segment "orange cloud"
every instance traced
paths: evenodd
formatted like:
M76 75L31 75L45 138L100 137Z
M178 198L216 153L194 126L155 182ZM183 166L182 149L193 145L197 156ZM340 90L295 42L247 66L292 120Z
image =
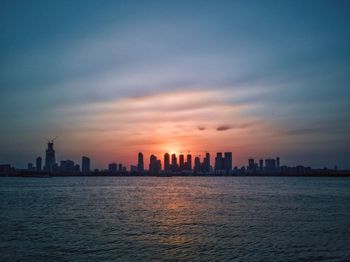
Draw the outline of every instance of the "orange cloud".
M117 100L94 104L87 107L75 107L63 109L66 115L66 121L70 121L70 115L75 116L66 130L67 136L71 138L72 143L80 143L79 147L86 152L90 151L98 155L99 161L118 161L128 164L135 163L137 152L141 151L145 153L146 163L147 165L147 155L154 154L161 158L165 152L190 152L195 155L200 155L204 151L209 151L213 154L217 151L233 151L239 148L240 154L247 143L255 142L259 135L254 134L253 128L259 128L261 135L269 129L258 119L246 114L246 110L254 105L236 105L226 102L228 94L215 90L184 91L169 92L137 97L128 97ZM227 125L221 125L224 122L233 124ZM77 122L76 115L81 115Z

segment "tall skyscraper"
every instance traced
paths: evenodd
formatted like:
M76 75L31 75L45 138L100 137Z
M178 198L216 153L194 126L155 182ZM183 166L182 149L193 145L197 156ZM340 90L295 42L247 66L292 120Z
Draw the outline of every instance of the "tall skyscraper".
M88 174L90 171L90 159L88 157L84 156L82 158L82 173L84 174Z
M204 171L206 172L210 172L211 167L210 166L210 154L208 153L206 153L206 155L204 159L204 169L205 169Z
M53 148L53 141L49 141L48 144L48 148L46 150L45 161L45 165L44 170L49 173L53 173L55 164L56 164L55 154L55 150Z
M159 174L161 170L161 160L157 159L155 164L156 166L155 165L155 170L156 174Z
M149 170L150 174L159 174L159 173L161 169L161 161L157 159L158 158L154 155L151 155L150 157Z
M36 170L37 172L41 172L42 170L42 159L39 155L39 157L37 157L36 162Z
M259 169L262 170L263 170L263 159L260 159L259 162Z
M187 169L190 171L192 171L192 155L191 154L187 154L186 165L187 165Z
M276 168L279 169L280 169L280 159L278 156L276 159Z
M167 153L165 153L164 156L164 169L166 172L170 171L170 155Z
M178 167L176 154L175 153L171 155L171 163L172 169L173 171L177 171Z
M218 171L223 170L222 161L223 163L222 153L220 152L218 152L215 159L215 171Z
M196 173L201 171L201 166L200 159L199 157L195 157L194 164L194 172Z
M225 152L224 155L224 170L226 171L226 175L227 174L231 173L232 169L232 152Z
M143 155L140 151L138 154L138 160L137 171L142 172L144 171L144 160Z
M254 169L255 164L254 159L248 159L248 169Z
M179 164L180 170L184 170L185 169L184 156L185 155L181 154L179 156Z

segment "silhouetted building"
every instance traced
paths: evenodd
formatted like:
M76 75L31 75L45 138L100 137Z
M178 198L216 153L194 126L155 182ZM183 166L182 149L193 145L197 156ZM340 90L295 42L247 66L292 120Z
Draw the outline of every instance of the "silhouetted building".
M205 172L209 172L211 171L210 160L210 154L208 153L206 153L206 155L203 161L205 162L203 163L204 165L203 171Z
M149 170L150 174L156 175L157 173L158 175L161 170L161 161L157 159L158 158L154 155L151 155L150 157Z
M296 173L299 175L304 175L305 171L305 167L301 165L297 166L296 167Z
M192 171L192 155L191 154L187 154L187 161L186 162L187 170Z
M171 167L172 171L177 171L178 169L177 159L176 154L172 154L171 157Z
M33 164L32 163L28 163L27 166L27 170L29 171L33 171Z
M46 149L45 164L44 170L49 173L53 173L54 171L54 167L56 163L55 154L55 150L53 148L53 141L49 141L51 142L48 142L48 148Z
M121 163L118 165L118 170L119 172L123 172L123 167Z
M78 164L77 163L74 167L74 173L79 174L80 172L80 165Z
M219 172L219 171L223 170L223 162L222 153L220 152L218 152L215 159L215 172Z
M37 157L36 162L36 170L37 172L41 172L42 170L42 158L41 157Z
M227 174L231 173L232 169L232 152L225 152L224 155L224 169L226 173Z
M197 173L201 171L201 166L200 159L199 157L195 157L194 164L194 172Z
M140 151L138 154L138 162L137 169L139 172L143 172L144 170L144 162L143 155Z
M108 169L109 173L114 174L118 173L117 172L117 164L116 163L112 163L108 165Z
M88 157L84 156L82 158L82 172L83 174L87 174L90 173L90 159Z
M155 170L157 174L159 174L161 170L161 160L158 160L158 158L156 162L156 166Z
M180 154L179 157L179 167L181 171L185 169L184 155L182 154Z
M276 159L276 168L279 169L280 169L280 159L278 156Z
M263 166L263 159L260 159L259 162L259 169L262 171L264 167Z
M164 169L166 172L170 171L170 155L167 153L165 153L164 156Z
M60 161L60 168L59 166L60 173L65 174L71 174L76 172L76 170L75 166L74 161L70 160L64 160Z
M254 166L254 159L248 159L248 168L252 169Z
M133 173L137 172L138 170L138 166L131 165L130 168L130 172Z
M247 171L250 173L254 173L254 174L256 173L258 168L258 164L256 163L255 163L254 159L248 159L248 164ZM262 162L262 161L263 160L259 161Z
M58 164L56 162L53 167L53 173L58 173L60 171L59 168Z
M276 169L276 160L274 159L265 159L265 170L270 171L272 171Z
M12 170L11 165L9 164L1 164L0 167L0 173L3 174L10 174Z

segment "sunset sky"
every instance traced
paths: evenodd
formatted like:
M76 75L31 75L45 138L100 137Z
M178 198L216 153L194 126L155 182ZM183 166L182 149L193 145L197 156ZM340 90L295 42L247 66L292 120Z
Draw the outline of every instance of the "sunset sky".
M24 167L38 156L45 156L46 143L44 137L59 137L55 142L57 160L71 159L80 162L82 155L90 156L93 168L104 168L113 161L127 165L136 164L138 151L144 152L147 165L151 152L160 157L166 152L189 153L203 156L207 150L213 155L218 151L233 151L234 166L247 165L247 158L281 157L281 164L294 165L300 164L322 167L350 168L350 1L109 1L11 1L0 2L0 134L0 163L10 163L18 167Z

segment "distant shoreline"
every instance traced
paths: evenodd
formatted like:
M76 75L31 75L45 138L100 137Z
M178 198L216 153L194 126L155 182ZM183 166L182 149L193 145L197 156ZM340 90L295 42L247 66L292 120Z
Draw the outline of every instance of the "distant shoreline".
M321 173L299 174L256 174L234 175L228 175L206 174L157 174L159 175L151 174L137 174L139 173L134 174L130 173L124 174L93 173L87 174L50 174L28 173L4 174L0 174L0 177L16 177L33 178L38 177L36 178L65 177L165 177L224 177L350 177L350 171L343 172L339 172L333 173Z

